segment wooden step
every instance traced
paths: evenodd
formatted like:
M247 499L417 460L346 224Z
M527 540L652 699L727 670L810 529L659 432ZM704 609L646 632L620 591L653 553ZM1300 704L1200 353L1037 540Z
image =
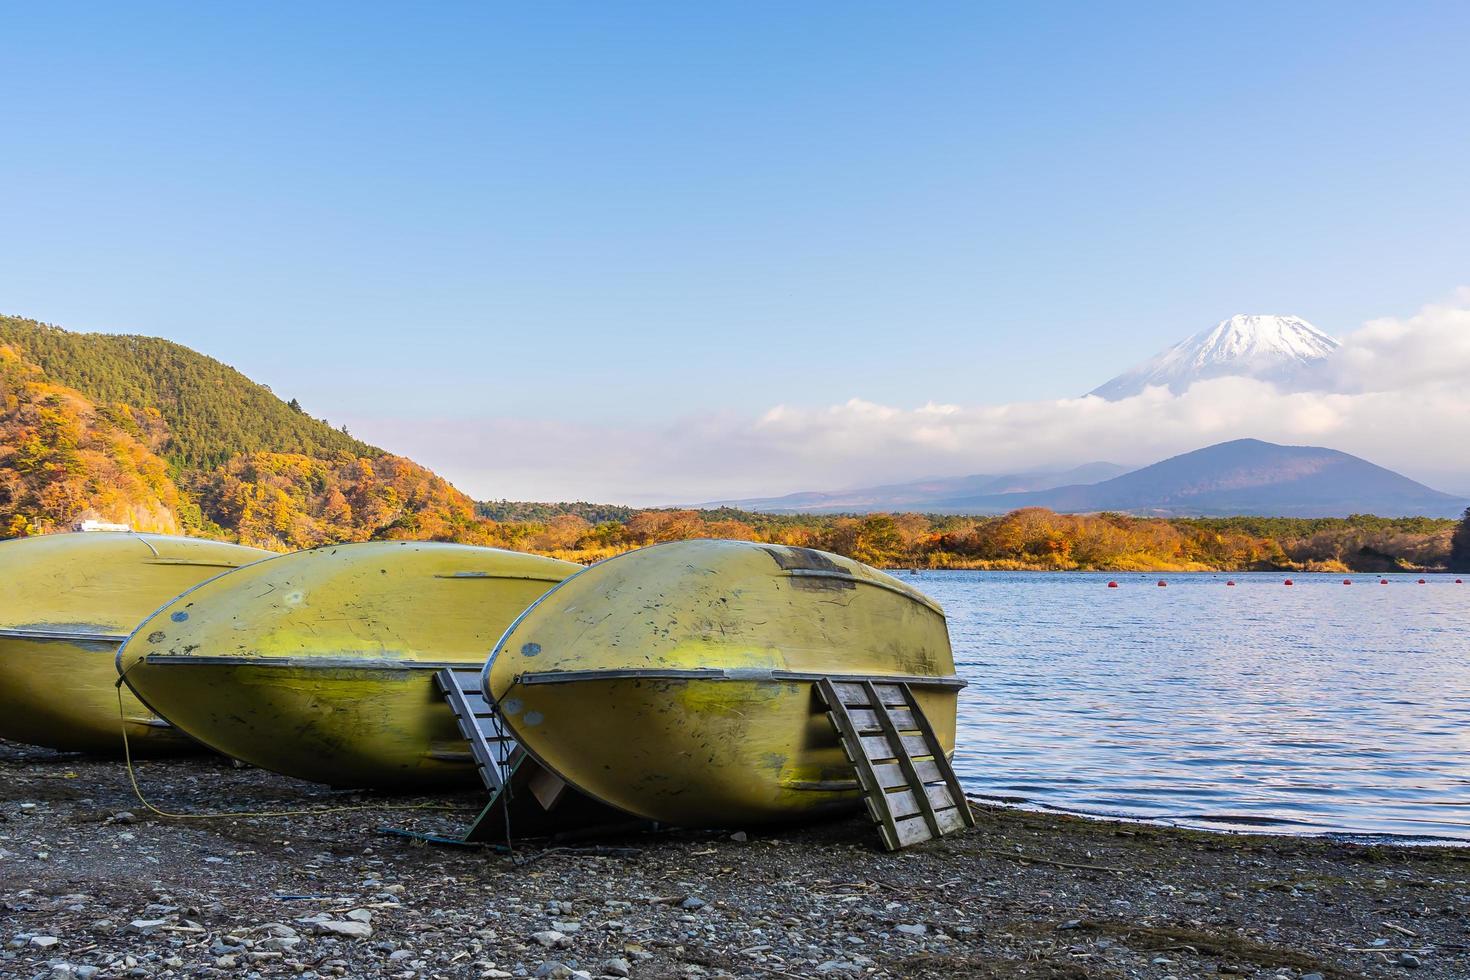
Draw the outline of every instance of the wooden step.
M625 833L630 827L628 815L581 794L529 756L499 719L495 704L486 698L481 688L482 668L468 665L435 671L435 686L453 713L468 753L491 796L474 821L460 838L397 829L392 832L436 843L470 844L491 843L510 845L515 838L545 838L558 833L588 833L597 827L616 827ZM638 821L637 829L645 829L646 822Z
M895 850L974 826L974 819L949 760L907 684L879 679L864 682L834 681L824 677L815 683L816 692L856 773L871 816L887 849Z
M518 750L518 744L500 722L492 704L486 699L480 688L482 670L477 667L441 668L435 675L435 683L456 718L461 735L465 738L481 779L492 795L499 793L507 783L512 761Z

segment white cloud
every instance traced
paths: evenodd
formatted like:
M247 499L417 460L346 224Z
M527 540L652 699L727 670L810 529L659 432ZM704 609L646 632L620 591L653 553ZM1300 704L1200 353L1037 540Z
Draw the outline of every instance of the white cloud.
M1429 306L1409 318L1374 320L1347 337L1333 368L1333 392L1282 392L1265 382L1235 377L1205 381L1176 397L1160 387L1118 402L1089 397L983 406L926 405L908 410L858 398L827 407L777 405L755 418L721 414L685 417L658 428L511 420L443 420L429 424L367 419L352 420L353 431L425 462L479 498L582 499L644 503L687 502L902 481L926 476L1006 472L1103 460L1137 465L1240 436L1335 447L1432 482L1465 478L1444 489L1470 490L1470 291L1464 289L1449 303Z
M1445 382L1470 386L1470 288L1459 290L1452 302L1427 306L1412 317L1373 320L1345 339L1342 347L1332 361L1333 391L1392 391Z

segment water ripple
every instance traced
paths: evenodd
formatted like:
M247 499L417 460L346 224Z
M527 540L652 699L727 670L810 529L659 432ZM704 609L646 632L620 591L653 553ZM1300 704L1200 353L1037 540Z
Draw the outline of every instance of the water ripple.
M959 673L972 683L962 698L957 768L971 793L1062 810L1165 820L1203 827L1262 827L1304 832L1470 839L1470 588L1443 576L1389 575L1392 588L1343 589L1340 575L1294 575L1291 589L1275 574L1232 574L1238 587L1226 588L1222 574L1168 575L1170 589L1158 589L1155 576L1036 573L925 572L910 580L946 607Z

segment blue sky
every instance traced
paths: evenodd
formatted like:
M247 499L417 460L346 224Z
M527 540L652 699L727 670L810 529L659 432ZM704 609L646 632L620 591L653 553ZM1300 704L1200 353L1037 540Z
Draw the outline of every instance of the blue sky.
M1238 311L1298 313L1340 337L1373 317L1406 316L1470 281L1470 58L1470 6L1460 3L1185 4L599 3L525 4L13 4L0 13L0 310L80 329L160 334L216 356L359 434L438 467L478 496L664 496L783 491L818 481L902 476L905 466L987 472L1002 460L879 460L807 471L776 463L682 484L671 475L713 465L686 445L783 405L816 412L856 399L909 411L929 403L991 405L1075 396L1171 342ZM554 440L618 452L622 476L543 451Z

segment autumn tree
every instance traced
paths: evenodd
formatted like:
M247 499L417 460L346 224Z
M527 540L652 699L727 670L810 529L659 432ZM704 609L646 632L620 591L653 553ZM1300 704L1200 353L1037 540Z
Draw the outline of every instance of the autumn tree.
M553 518L540 533L533 536L528 540L532 549L538 552L556 552L569 550L575 547L591 528L590 523L582 517L572 514L564 514Z

